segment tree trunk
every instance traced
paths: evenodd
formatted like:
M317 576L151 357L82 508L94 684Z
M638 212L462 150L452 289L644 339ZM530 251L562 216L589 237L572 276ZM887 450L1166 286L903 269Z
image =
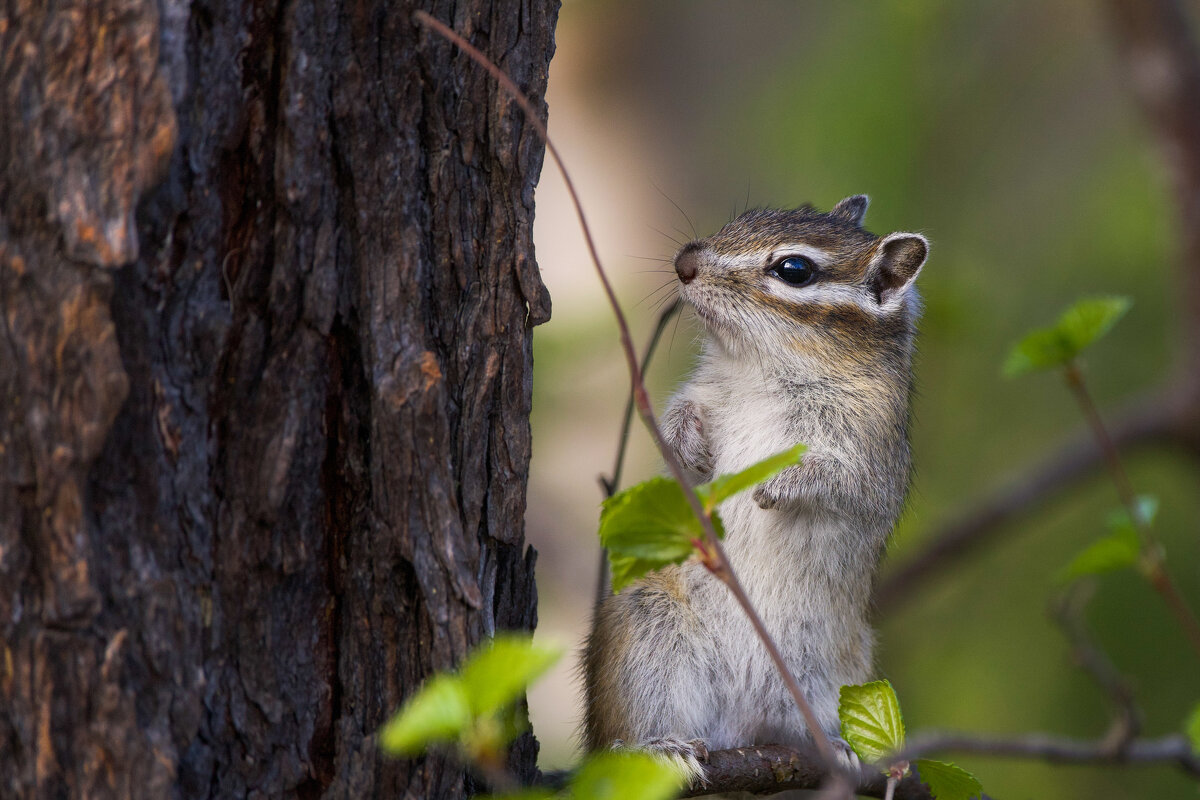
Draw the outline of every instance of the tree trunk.
M380 756L372 733L431 670L450 666L496 628L531 629L535 625L534 553L523 545L523 518L530 440L531 327L549 317L549 302L531 253L532 197L543 149L516 106L471 62L411 22L412 3L361 0L1 0L0 9L0 613L0 795L7 797L458 797L471 787L461 768L441 757L392 762ZM462 30L540 103L553 44L556 0L428 2L430 12ZM513 750L512 769L526 778L535 770L536 743L528 736Z

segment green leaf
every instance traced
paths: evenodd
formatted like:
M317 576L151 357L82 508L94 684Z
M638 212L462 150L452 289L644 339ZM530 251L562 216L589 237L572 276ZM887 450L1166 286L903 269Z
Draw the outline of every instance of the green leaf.
M1189 739L1194 753L1200 757L1200 703L1193 710L1185 723L1185 732Z
M575 800L665 800L676 796L684 784L678 769L665 759L642 752L608 751L588 756L570 781L571 797Z
M1063 366L1103 335L1128 311L1132 301L1126 297L1113 296L1088 298L1079 301L1064 312L1054 326L1033 331L1013 347L1004 366L1005 375L1011 377L1035 370Z
M842 736L865 763L880 764L903 748L905 737L904 725L898 699L889 681L883 680L856 686L852 685L842 686L839 695L839 712Z
M608 551L611 584L613 592L617 593L647 573L662 566L662 562L625 556Z
M973 797L981 797L983 792L980 782L970 773L954 764L927 759L919 759L913 763L919 771L920 780L929 786L930 791L936 800L968 800Z
M461 683L465 691L471 713L475 715L490 714L510 704L519 698L533 681L547 671L562 656L563 648L535 645L529 635L499 634L489 644L479 649L465 661L460 670Z
M1106 521L1110 534L1093 543L1080 553L1060 572L1058 579L1063 583L1088 575L1100 574L1139 565L1142 555L1142 544L1139 532L1128 512L1123 508L1110 512ZM1156 517L1158 506L1158 498L1148 495L1141 495L1134 500L1135 513L1144 525L1150 526Z
M729 497L767 480L786 468L800 463L807 448L803 443L794 446L756 463L738 472L719 476L710 482L694 488L709 511Z
M1060 582L1068 582L1087 575L1100 574L1134 566L1138 563L1141 547L1137 532L1131 527L1121 528L1094 542L1077 555L1060 573L1059 578Z
M1149 527L1153 524L1156 517L1159 505L1157 497L1150 495L1138 495L1134 501L1134 510L1142 525ZM1127 510L1122 507L1111 512L1108 516L1106 523L1110 530L1116 531L1123 528L1137 529Z
M606 500L602 508L600 527L601 544L607 549L611 566L613 590L618 591L647 572L669 564L681 562L691 555L694 549L693 541L704 537L703 528L689 505L679 484L670 478L658 477L632 487ZM713 522L719 536L723 535L723 529L714 516Z
M381 730L379 741L385 752L395 755L413 755L421 753L429 743L456 741L473 722L466 690L457 676L438 674L431 678L416 692Z

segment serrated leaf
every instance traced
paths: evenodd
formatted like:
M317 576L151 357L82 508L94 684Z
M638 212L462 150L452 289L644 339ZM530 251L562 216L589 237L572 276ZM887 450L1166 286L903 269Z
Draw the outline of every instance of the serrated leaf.
M970 800L971 797L982 797L982 787L979 781L970 773L954 764L928 759L920 759L914 762L914 766L918 769L920 780L928 786L935 800Z
M684 784L678 769L663 759L643 752L610 752L597 753L588 757L570 781L570 793L573 800L665 800L676 796Z
M1189 739L1193 752L1200 757L1200 703L1193 710L1185 723L1185 732Z
M1123 527L1094 542L1077 555L1060 573L1059 581L1068 582L1084 576L1100 574L1134 566L1138 563L1141 547L1137 532L1131 527Z
M599 537L609 556L614 591L618 591L647 572L688 558L694 551L693 541L704 537L702 524L692 511L679 484L670 478L658 477L632 487L606 500L602 508ZM713 521L718 536L723 536L723 528L714 514Z
M489 714L509 705L520 697L531 683L547 671L563 654L562 648L535 645L529 635L498 634L490 643L479 649L465 661L460 670L460 677L471 711L475 715Z
M790 448L775 454L738 472L719 476L708 483L697 486L695 490L707 509L711 510L726 499L740 492L762 483L786 468L800 463L807 448L804 444L796 444Z
M863 762L880 765L904 747L905 731L898 699L890 683L884 679L861 685L842 686L839 693L839 714L842 736Z
M457 676L438 674L427 681L404 705L380 731L379 742L385 752L395 755L414 755L420 753L431 743L456 741L472 723L472 716L466 690Z
M1004 367L1005 374L1010 377L1031 371L1065 365L1107 332L1129 309L1131 301L1128 297L1111 296L1088 298L1079 301L1065 311L1054 326L1033 331L1016 344L1010 352Z

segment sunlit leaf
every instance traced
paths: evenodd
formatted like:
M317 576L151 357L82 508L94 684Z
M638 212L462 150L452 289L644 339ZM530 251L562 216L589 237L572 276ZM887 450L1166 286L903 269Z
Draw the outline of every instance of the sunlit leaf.
M601 512L600 537L610 559L613 589L617 592L647 572L688 558L694 551L693 541L704 538L703 527L689 505L679 484L670 478L658 477L632 487L606 500ZM723 529L714 515L713 523L719 537L723 534Z
M920 780L929 786L930 792L936 800L970 800L971 797L982 797L982 787L979 781L970 773L954 764L927 759L919 759L913 763L918 770Z
M719 476L707 483L694 488L708 509L712 509L729 497L764 482L786 468L800 463L807 448L804 444L797 444L792 447L756 463L738 472Z
M888 758L903 748L905 737L904 724L897 696L888 681L882 680L856 686L852 685L842 686L839 695L839 714L842 736L864 762L871 764L884 764Z
M421 752L431 743L456 741L472 723L472 716L466 690L457 676L439 674L428 680L404 705L382 729L379 736L380 745L387 753L395 755L413 755Z
M667 800L677 795L684 783L677 768L663 759L643 752L610 751L593 754L583 763L570 781L570 792L573 800Z
M1109 330L1128 310L1131 305L1129 297L1090 297L1079 301L1064 312L1054 326L1033 331L1015 345L1009 355L1004 368L1005 374L1011 377L1031 371L1065 365Z
M562 656L563 648L535 645L530 635L498 634L490 643L480 648L466 660L460 670L461 679L472 713L478 715L491 713L515 701L523 694L531 683L547 671Z

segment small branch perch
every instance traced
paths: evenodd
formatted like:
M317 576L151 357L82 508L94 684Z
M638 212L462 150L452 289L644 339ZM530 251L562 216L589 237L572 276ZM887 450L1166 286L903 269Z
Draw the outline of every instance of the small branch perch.
M691 789L682 796L691 797L738 792L749 792L755 794L769 794L787 790L804 789L815 790L822 787L828 775L814 755L775 745L767 745L710 752L706 767L706 774L709 779L708 785ZM883 774L863 770L855 794L859 796L881 798L885 796L887 780ZM895 800L932 800L932 796L923 784L911 775L898 784L894 796Z

